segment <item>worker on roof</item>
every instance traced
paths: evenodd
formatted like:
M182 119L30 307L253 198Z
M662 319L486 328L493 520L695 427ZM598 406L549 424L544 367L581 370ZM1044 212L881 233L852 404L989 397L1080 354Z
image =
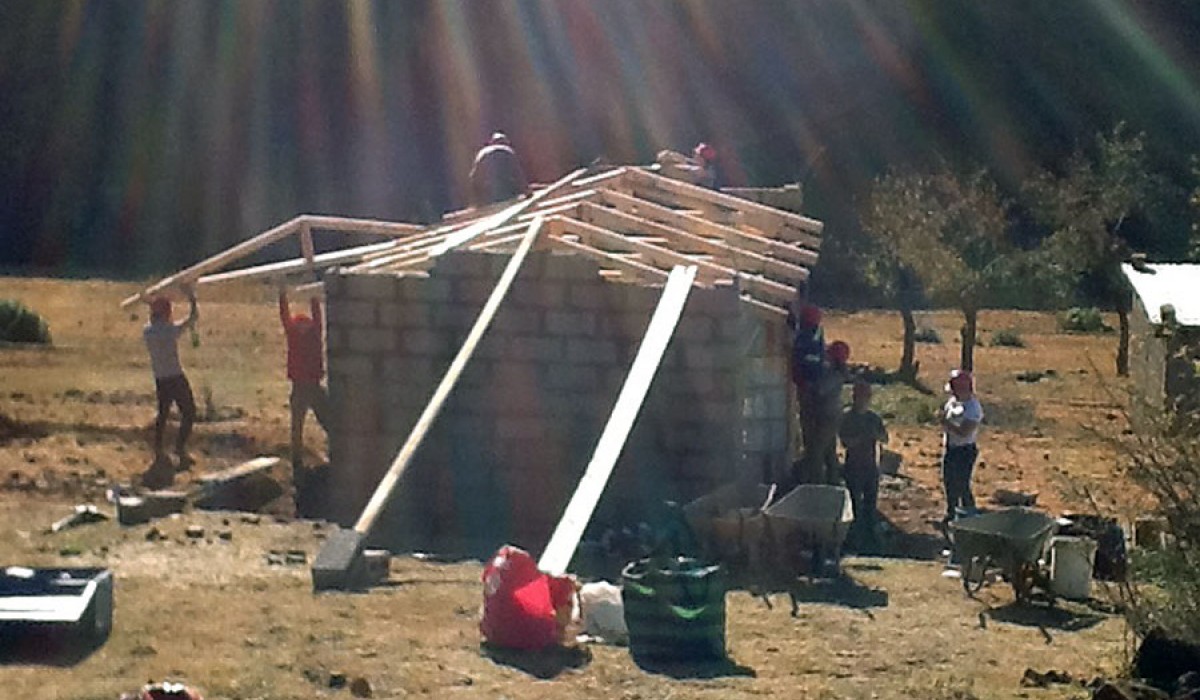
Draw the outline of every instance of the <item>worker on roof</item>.
M506 134L498 131L493 133L486 145L478 151L469 175L470 195L471 205L477 207L513 199L527 194L529 188L527 180L519 160Z
M328 433L328 396L322 382L324 376L323 355L323 329L321 303L314 295L310 302L311 316L300 313L292 316L289 308L286 287L281 284L279 288L279 308L280 318L286 337L287 359L287 377L292 383L289 403L291 416L291 456L294 482L298 484L302 480L303 458L303 429L307 413L311 409L319 425Z
M155 383L157 410L154 437L155 465L168 465L169 461L163 449L163 437L171 406L175 404L180 412L180 423L176 439L177 469L187 469L194 462L185 448L196 416L196 408L193 393L178 356L178 340L185 330L194 328L199 316L196 298L192 287L185 285L183 290L190 303L190 311L187 318L178 322L172 321L172 304L168 297L159 294L149 301L150 319L143 329L143 338L149 354ZM199 343L195 336L194 343Z
M708 143L702 142L695 146L690 157L671 150L660 151L656 157L657 170L663 175L715 190L719 187L718 159L716 149Z

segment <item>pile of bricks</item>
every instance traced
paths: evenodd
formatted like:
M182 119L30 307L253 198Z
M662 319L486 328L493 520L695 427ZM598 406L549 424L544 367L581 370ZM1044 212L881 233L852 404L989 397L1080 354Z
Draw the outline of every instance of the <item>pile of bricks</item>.
M391 549L428 548L484 552L507 541L538 551L546 542L589 459L623 383L660 294L661 289L604 281L595 263L578 256L536 250L528 257L508 296L411 466L378 531L380 542ZM688 500L736 477L758 479L763 470L779 468L788 447L786 344L782 321L739 301L737 291L728 288L694 289L594 520L619 524L637 523L662 499ZM340 521L352 523L404 441L462 343L507 262L506 255L454 251L441 257L429 274L345 274L326 277L329 384L336 422L330 429L331 504Z

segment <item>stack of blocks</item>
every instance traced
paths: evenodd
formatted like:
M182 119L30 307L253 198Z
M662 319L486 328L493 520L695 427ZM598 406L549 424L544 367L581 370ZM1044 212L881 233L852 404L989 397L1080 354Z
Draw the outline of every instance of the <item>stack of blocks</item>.
M588 462L614 405L662 289L605 281L594 263L580 256L537 250L531 253L376 528L372 541L395 551L423 549L485 556L505 541L539 552L547 541ZM755 481L784 464L789 443L785 329L782 319L740 302L734 287L694 288L593 521L627 526L644 520L665 499L685 501L738 478ZM440 257L429 274L334 274L326 277L329 384L335 422L330 427L330 505L342 524L352 524L416 422L467 335L510 257L505 254L454 251Z

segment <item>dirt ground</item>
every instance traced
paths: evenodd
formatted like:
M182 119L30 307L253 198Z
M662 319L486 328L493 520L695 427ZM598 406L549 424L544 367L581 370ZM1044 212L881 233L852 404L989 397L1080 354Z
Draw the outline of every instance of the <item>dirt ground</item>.
M279 564L272 552L302 551L310 563L330 526L293 519L287 491L259 521L234 513L189 512L181 517L129 528L107 522L50 535L44 529L78 502L98 501L109 484L135 482L152 461L148 441L154 413L152 381L140 334L144 310L121 311L117 303L136 288L126 284L0 278L0 297L21 299L47 317L56 343L52 349L0 347L0 562L27 565L104 565L114 569L117 585L115 630L108 642L88 655L49 659L8 648L0 652L0 682L12 697L110 698L149 679L180 678L198 685L210 699L350 697L349 690L329 687L331 672L367 678L376 697L568 697L592 692L618 698L778 697L849 698L1083 698L1088 692L1077 685L1030 690L1018 684L1024 669L1062 669L1085 679L1118 668L1124 625L1101 605L1032 612L1012 605L1008 587L993 585L972 601L930 556L941 546L930 523L940 515L939 434L927 420L959 352L956 313L924 313L919 324L937 329L945 343L918 345L923 378L936 392L930 397L897 385L880 388L876 404L891 426L893 449L903 454L902 478L886 481L880 508L896 529L890 540L916 559L850 558L843 584L802 587L800 616L792 618L782 595L772 610L744 591L729 594L727 634L733 665L720 670L640 669L622 648L596 646L559 658L493 657L480 652L478 632L479 563L440 564L405 557L394 560L389 584L364 595L312 595L307 563ZM985 311L976 362L986 421L975 485L982 502L999 487L1038 492L1038 503L1057 513L1088 508L1089 498L1125 522L1137 514L1140 497L1123 480L1108 440L1123 433L1124 384L1112 376L1113 335L1061 335L1050 314ZM192 449L198 463L176 483L184 488L199 475L266 453L286 457L288 422L282 341L270 289L251 287L201 294L201 344L181 349L202 415ZM900 324L895 313L829 313L826 338L848 340L854 361L892 367L899 356ZM1026 344L1022 349L986 345L998 329L1016 329ZM324 438L312 427L306 443L315 455L324 452ZM189 523L206 528L200 539L183 536ZM1017 379L1032 370L1044 373L1037 382ZM273 474L286 487L287 466Z

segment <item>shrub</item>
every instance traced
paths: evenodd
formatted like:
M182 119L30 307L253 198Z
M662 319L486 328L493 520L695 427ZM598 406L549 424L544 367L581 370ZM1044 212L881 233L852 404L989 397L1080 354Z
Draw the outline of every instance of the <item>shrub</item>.
M1078 332L1087 333L1110 332L1114 329L1106 325L1099 310L1094 307L1073 307L1059 314L1058 323L1060 330L1067 332Z
M1022 348L1025 347L1025 342L1017 329L1010 328L997 330L993 332L990 343L991 346Z
M1167 536L1163 550L1133 557L1134 580L1122 589L1127 617L1133 629L1142 636L1155 628L1162 628L1170 637L1193 643L1200 643L1200 444L1193 438L1200 427L1200 412L1160 418L1131 441L1119 443L1128 475L1153 497L1155 504L1150 513L1165 520Z
M914 334L914 339L916 343L941 344L942 340L937 330L931 327L918 327Z
M48 325L42 317L18 301L6 299L0 299L0 341L22 343L51 344L51 338Z

